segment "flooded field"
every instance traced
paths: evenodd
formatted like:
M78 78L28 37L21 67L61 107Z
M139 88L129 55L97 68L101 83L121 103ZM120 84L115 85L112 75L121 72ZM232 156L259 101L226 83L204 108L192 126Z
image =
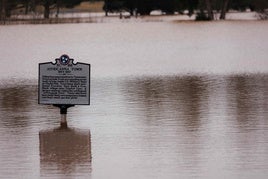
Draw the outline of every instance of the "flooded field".
M268 62L268 36L267 32L268 22L262 21L227 21L223 22L146 22L87 24L33 25L0 26L1 68L0 66L0 178L90 178L94 179L105 178L166 178L170 179L181 178L252 178L265 179L268 174ZM92 64L91 106L76 106L69 109L68 122L70 129L66 130L58 129L60 118L59 110L51 106L37 104L37 91L38 63L52 61L65 53L78 61Z

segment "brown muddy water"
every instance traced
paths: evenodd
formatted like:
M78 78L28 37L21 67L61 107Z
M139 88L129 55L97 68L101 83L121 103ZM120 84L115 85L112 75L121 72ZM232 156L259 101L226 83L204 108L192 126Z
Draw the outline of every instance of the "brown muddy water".
M0 71L0 178L90 178L94 179L105 178L165 178L169 179L182 178L254 178L263 179L268 176L268 52L267 22L255 21L229 21L204 23L186 22L177 23L167 22L149 22L85 24L0 26L0 35L1 62ZM92 64L91 99L91 106L76 106L68 110L68 130L59 130L59 110L51 106L37 105L37 91L38 63L52 61L65 53L78 61Z

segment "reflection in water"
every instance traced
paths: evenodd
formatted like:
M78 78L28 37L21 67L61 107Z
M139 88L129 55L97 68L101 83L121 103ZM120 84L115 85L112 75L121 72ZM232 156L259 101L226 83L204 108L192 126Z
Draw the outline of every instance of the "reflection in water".
M4 88L0 88L0 107L1 117L3 125L13 127L26 127L28 122L28 114L31 109L36 103L36 98L35 94L37 93L37 89L36 86L24 85L25 86L20 86Z
M44 177L67 178L72 176L75 177L85 177L89 178L91 171L91 140L90 131L83 131L75 129L59 129L47 131L41 131L39 134L40 146L40 150L41 176Z
M211 178L251 178L266 179L268 174L267 164L268 160L268 75L256 74L249 75L215 76L165 76L130 78L111 80L96 79L92 96L94 102L92 106L77 107L70 110L69 124L85 129L90 128L94 129L94 171L91 162L91 141L90 132L76 129L60 130L45 130L59 125L59 111L55 108L36 104L37 88L30 85L18 85L14 87L0 87L0 166L0 178L41 178L76 178L91 178L91 173L94 178ZM98 120L84 120L89 118Z
M146 150L151 151L151 155L156 157L158 160L158 165L162 165L168 161L170 169L165 169L170 172L173 178L180 177L187 177L191 176L195 177L200 176L197 170L202 167L205 156L202 152L203 148L206 148L203 131L205 127L208 116L209 89L211 86L206 77L198 76L179 76L177 77L150 77L143 79L134 79L125 81L122 86L122 90L128 104L128 109L137 109L132 113L137 113L143 129L141 136ZM156 163L155 158L148 157L147 160Z
M208 90L207 85L204 78L202 77L194 76L190 76L192 77L186 77L174 78L168 81L169 82L167 86L167 95L169 99L167 100L172 101L171 107L170 105L169 108L173 107L174 108L175 107L174 111L181 111L180 115L181 117L180 118L184 119L186 123L185 127L186 126L190 126L192 130L197 130L200 126L200 121L203 117L204 119L206 115L207 106L206 101L208 101Z
M218 177L223 178L230 177L238 178L239 173L244 172L243 176L254 176L254 172L263 170L263 174L257 175L259 178L263 178L264 174L268 172L265 163L268 163L268 156L266 152L268 148L267 136L268 127L267 114L268 108L267 104L268 96L268 75L235 75L233 76L203 76L153 77L132 79L124 81L121 89L127 103L128 109L135 109L132 114L137 113L136 118L142 123L144 146L158 153L165 153L165 155L158 160L168 161L184 171L189 171L186 176L190 176L204 178ZM153 135L160 136L161 139L147 136L152 134L153 130ZM203 171L209 169L208 173ZM183 177L183 173L179 175Z
M254 169L256 171L265 169L267 172L267 167L262 164L267 163L268 159L267 151L268 151L267 139L268 123L268 117L267 113L268 109L268 75L258 75L244 76L240 76L234 76L228 77L227 93L228 95L228 114L230 114L230 118L229 118L231 125L236 127L231 130L232 136L231 144L234 148L233 153L237 156L237 160L233 160L239 164L237 168L245 168L248 170Z
M205 77L193 76L183 76L181 77L174 77L160 78L154 77L143 79L134 79L125 82L126 88L122 89L127 99L130 103L134 103L141 106L137 107L137 108L143 111L147 117L146 120L151 120L151 122L157 122L159 117L161 120L167 120L171 118L175 118L177 120L182 120L186 123L184 127L189 127L189 130L197 130L200 126L200 120L206 117L207 109L208 108L207 103L209 95L208 84Z
M240 75L242 76L232 76L228 77L228 84L227 89L229 105L230 112L235 113L236 118L239 123L248 123L246 122L251 121L255 118L258 117L258 113L267 111L267 99L268 81L268 77L263 75L245 76Z

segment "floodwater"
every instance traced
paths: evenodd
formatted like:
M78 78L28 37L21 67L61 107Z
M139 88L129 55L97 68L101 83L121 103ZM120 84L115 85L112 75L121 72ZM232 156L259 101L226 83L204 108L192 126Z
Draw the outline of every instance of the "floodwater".
M186 178L254 178L263 179L268 176L268 34L268 21L227 21L225 22L126 22L90 24L32 25L0 26L0 35L1 62L0 71L0 178L90 178L94 179L109 178L142 178L146 179L165 178L169 179ZM59 129L59 110L51 106L37 105L37 91L38 63L52 61L65 53L79 62L92 63L91 106L76 106L68 110L68 130Z

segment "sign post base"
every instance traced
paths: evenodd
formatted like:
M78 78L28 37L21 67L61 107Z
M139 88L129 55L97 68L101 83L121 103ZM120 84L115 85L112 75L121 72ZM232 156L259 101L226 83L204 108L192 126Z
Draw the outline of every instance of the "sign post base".
M60 124L60 128L65 129L68 127L67 122L67 109L74 106L74 105L58 104L54 104L53 106L60 108L61 119Z

